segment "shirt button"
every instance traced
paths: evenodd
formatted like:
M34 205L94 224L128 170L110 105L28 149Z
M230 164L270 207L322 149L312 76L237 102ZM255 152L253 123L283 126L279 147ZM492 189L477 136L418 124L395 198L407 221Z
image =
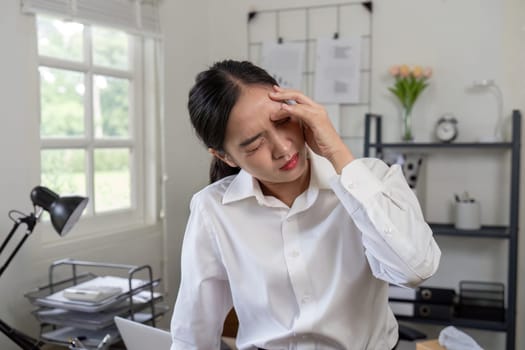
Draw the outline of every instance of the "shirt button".
M350 190L354 188L354 183L351 181L349 181L346 185L347 189Z
M387 227L384 231L386 235L391 235L392 233L392 229L391 227Z
M304 295L301 300L302 305L303 304L307 304L310 300L312 298L308 295Z
M292 258L296 258L299 257L300 253L296 250L295 250L291 252L290 255Z

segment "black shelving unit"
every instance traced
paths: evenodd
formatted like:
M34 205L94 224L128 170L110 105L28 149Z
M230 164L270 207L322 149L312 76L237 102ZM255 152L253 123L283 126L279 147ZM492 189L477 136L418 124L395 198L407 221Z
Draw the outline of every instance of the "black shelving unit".
M505 322L501 322L481 320L464 319L460 318L454 318L450 321L446 320L437 320L426 318L422 318L402 316L396 316L397 319L401 321L415 322L428 324L448 326L451 325L457 327L461 327L485 330L506 332L508 326Z
M364 156L371 157L371 151L375 151L374 156L381 159L384 149L390 148L401 149L434 150L444 152L457 149L498 149L511 152L510 197L509 224L505 226L484 226L475 231L466 231L455 229L453 224L445 223L430 223L434 235L440 235L488 239L504 239L509 240L508 248L507 303L505 322L500 322L454 318L449 321L434 320L410 317L398 316L398 320L421 323L443 325L451 325L461 327L502 332L506 332L506 350L515 350L516 322L518 238L519 218L520 154L521 138L521 113L518 109L512 112L512 138L510 142L485 143L481 142L454 142L450 143L414 142L384 143L382 139L382 116L375 114L365 114L365 123ZM372 142L372 125L375 121L374 139Z

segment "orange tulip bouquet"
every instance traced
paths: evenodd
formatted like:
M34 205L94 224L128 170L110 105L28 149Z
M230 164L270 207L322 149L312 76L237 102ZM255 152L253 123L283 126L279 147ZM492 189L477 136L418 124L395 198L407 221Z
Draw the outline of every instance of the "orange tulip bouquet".
M428 80L432 75L432 70L430 67L424 68L420 66L415 66L411 68L407 65L397 65L390 68L390 74L395 80L394 85L388 89L393 93L400 102L403 109L403 122L402 141L413 141L414 137L412 129L412 108L421 92L428 86Z

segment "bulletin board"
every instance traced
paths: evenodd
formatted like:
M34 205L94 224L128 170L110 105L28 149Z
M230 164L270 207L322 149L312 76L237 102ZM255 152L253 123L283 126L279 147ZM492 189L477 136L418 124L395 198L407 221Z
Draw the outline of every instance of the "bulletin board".
M373 7L371 1L359 2L355 1L326 5L259 10L251 11L248 15L247 35L248 59L256 64L261 64L263 43L274 40L279 43L291 42L305 44L305 49L302 90L306 95L313 97L316 61L316 47L318 38L360 38L361 44L359 91L359 100L355 103L344 103L337 106L326 106L330 115L330 109L337 108L338 118L334 123L344 141L350 148L355 156L362 156L363 152L364 132L364 115L371 112L372 46L372 19Z

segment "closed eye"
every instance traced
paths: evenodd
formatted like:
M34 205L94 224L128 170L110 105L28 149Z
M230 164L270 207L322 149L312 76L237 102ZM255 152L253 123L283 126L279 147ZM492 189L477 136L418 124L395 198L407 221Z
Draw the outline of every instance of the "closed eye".
M264 139L261 139L255 146L251 148L246 150L246 153L251 154L255 153L264 143Z

